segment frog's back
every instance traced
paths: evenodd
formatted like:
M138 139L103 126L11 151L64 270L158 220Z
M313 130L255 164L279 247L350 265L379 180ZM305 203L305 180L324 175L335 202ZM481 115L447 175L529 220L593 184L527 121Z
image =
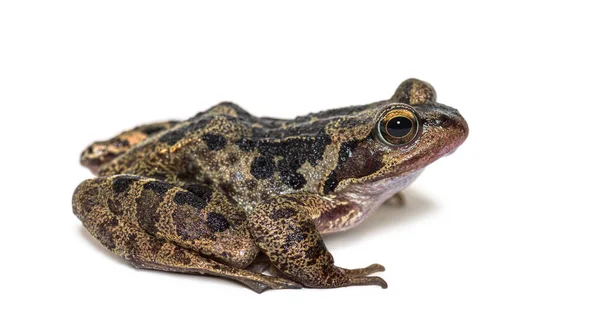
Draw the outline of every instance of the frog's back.
M255 117L233 103L222 103L167 130L155 134L100 170L100 175L133 174L156 178L177 184L184 183L203 183L217 186L245 207L249 207L274 195L301 191L317 193L323 189L323 181L338 163L338 152L341 144L354 138L354 134L335 129L359 129L364 122L360 116L360 111L368 106L335 109L298 117L290 120Z

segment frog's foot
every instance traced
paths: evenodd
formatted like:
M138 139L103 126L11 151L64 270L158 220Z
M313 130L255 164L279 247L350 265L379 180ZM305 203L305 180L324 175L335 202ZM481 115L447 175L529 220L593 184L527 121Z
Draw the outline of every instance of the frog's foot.
M255 259L258 250L245 226L245 215L222 194L218 190L200 186L189 186L187 190L156 180L129 175L118 175L85 181L76 189L73 199L73 210L88 231L108 249L132 263L135 267L175 272L220 276L239 281L257 292L269 289L301 288L300 284L284 278L268 276L242 269Z
M351 285L378 285L385 289L387 288L387 284L382 278L374 276L375 277L367 277L373 273L382 272L386 270L382 265L378 264L373 264L368 267L348 270L349 269L344 269L345 273L349 276L349 280L354 284Z
M147 269L190 274L203 275L204 274L223 277L235 280L245 285L257 293L261 293L266 290L271 289L298 289L303 287L299 283L283 278L264 275L250 271L231 267L205 258L200 258L208 264L209 269L204 265L197 265L183 267L179 265L166 264L155 260L143 260L137 259L131 260L131 264L136 268L141 269Z
M296 196L303 196L303 200L312 195L302 194L290 194L277 197L258 206L252 213L248 220L250 228L260 250L268 256L274 266L289 278L302 283L305 287L322 288L332 288L359 285L377 285L383 288L387 288L387 283L381 278L367 275L384 270L383 266L376 264L361 269L346 269L335 266L332 255L328 252L307 207L303 203L314 203L314 201L300 201Z
M396 206L400 207L405 205L406 203L405 195L401 192L398 192L384 202L384 205Z

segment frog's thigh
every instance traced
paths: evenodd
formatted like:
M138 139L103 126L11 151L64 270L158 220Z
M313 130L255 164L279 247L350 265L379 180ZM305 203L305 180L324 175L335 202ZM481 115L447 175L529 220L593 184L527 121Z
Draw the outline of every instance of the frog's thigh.
M257 251L245 226L245 216L234 208L232 203L226 203L220 208L213 207L222 195L212 188L192 186L189 191L157 180L127 175L119 175L110 177L84 181L76 190L73 199L73 209L88 231L106 247L113 252L129 261L136 267L160 270L221 276L237 280L259 292L268 288L296 288L300 285L285 279L271 277L251 272L239 268L248 264L256 255ZM208 259L205 255L220 261Z
M299 195L292 194L280 196L264 203L255 208L249 218L249 226L257 244L263 253L267 255L275 267L292 279L297 281L308 287L329 288L356 285L378 285L385 288L387 285L384 280L379 277L367 277L369 274L383 270L383 266L375 264L365 268L350 270L335 266L333 258L326 248L322 239L310 214L310 208L303 207L303 203L311 203L307 198L307 194Z

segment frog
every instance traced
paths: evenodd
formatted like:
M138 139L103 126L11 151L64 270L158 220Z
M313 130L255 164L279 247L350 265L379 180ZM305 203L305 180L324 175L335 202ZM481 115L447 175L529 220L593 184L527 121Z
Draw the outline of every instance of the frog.
M337 266L323 239L323 235L348 230L360 224L385 202L400 194L433 162L454 152L467 138L469 129L465 120L457 110L437 102L437 95L432 85L422 80L408 79L401 83L391 98L372 103L316 112L290 119L253 116L235 103L222 102L186 120L150 123L127 130L110 139L92 143L81 153L80 162L96 176L77 185L72 198L73 211L88 232L106 248L137 268L222 277L236 281L259 293L268 289L335 288L362 285L372 285L387 288L387 282L375 273L384 271L384 267L377 263L353 270Z

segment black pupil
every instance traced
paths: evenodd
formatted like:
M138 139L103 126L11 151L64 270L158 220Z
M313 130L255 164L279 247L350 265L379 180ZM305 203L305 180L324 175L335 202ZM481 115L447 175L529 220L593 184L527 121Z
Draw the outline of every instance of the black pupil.
M387 123L387 130L388 134L394 137L402 137L406 135L411 131L413 124L411 120L405 117L395 117Z

